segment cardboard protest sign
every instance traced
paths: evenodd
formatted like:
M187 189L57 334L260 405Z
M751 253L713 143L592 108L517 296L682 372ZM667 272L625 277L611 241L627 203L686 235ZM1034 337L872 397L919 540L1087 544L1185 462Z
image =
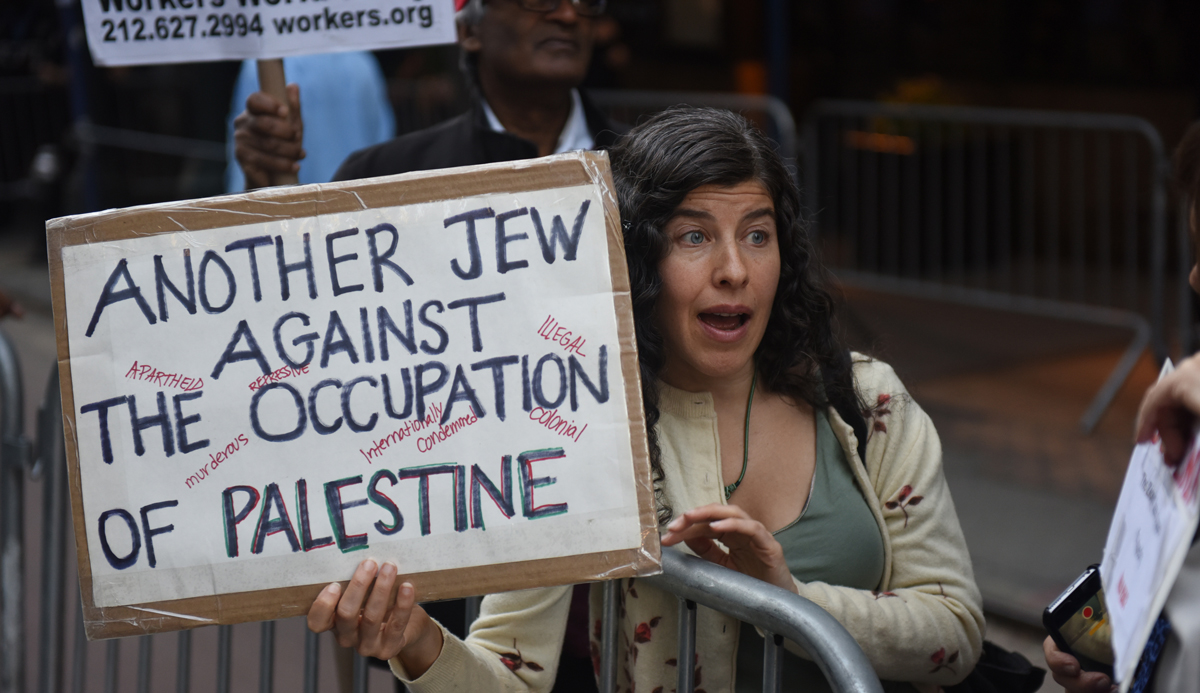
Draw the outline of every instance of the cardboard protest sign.
M659 553L625 262L606 154L589 153L335 184L288 188L55 219L47 224L74 520L87 633L96 638L304 614L324 583L348 579L361 559L393 560L426 600L656 572Z
M86 33L93 60L99 65L112 66L281 57L305 54L454 43L454 0L82 0Z

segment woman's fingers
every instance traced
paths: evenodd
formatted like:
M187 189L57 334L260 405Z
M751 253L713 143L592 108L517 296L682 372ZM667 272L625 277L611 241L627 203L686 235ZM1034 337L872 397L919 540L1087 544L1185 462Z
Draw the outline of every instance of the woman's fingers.
M690 510L680 515L667 525L668 532L662 538L663 543L668 546L674 545L708 532L708 527L712 522L733 517L748 518L747 514L739 507L732 505L711 504ZM707 536L716 536L709 533Z
M317 633L333 630L339 646L355 648L361 655L387 659L397 656L408 643L406 631L416 605L415 590L411 583L405 582L397 589L398 567L390 561L378 566L371 558L360 563L346 588L337 583L329 584L318 596L308 614L308 628ZM395 601L391 603L394 588L396 592Z
M320 633L332 629L334 624L334 616L342 590L339 583L331 583L325 587L311 606L307 616L307 626L313 633Z
M1069 693L1106 693L1114 689L1111 679L1107 676L1098 672L1084 672L1075 657L1059 650L1052 638L1047 637L1043 644L1044 656L1053 679Z
M343 647L356 647L359 641L359 621L370 586L375 577L378 568L374 560L368 559L360 563L339 601L335 616L334 631L338 643Z
M374 638L381 631L388 613L388 605L397 574L397 568L393 562L385 562L378 571L375 581L362 612L360 622L360 628L364 639Z
M379 635L377 650L371 655L386 660L396 656L406 645L406 630L415 605L415 590L411 583L404 582L398 588L395 602Z
M1136 437L1137 442L1145 442L1151 439L1155 431L1159 432L1167 463L1177 463L1183 455L1191 435L1191 425L1200 413L1200 357L1191 357L1180 363L1179 367L1149 389L1144 397L1139 410Z

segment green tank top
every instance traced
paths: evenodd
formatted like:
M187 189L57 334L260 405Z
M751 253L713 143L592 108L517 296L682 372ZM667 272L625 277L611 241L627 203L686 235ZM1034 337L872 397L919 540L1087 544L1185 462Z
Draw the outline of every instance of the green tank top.
M812 486L807 503L795 521L773 534L782 546L790 572L801 582L819 582L865 590L876 589L882 577L884 565L884 547L878 524L855 479L841 445L834 433L825 411L816 410L816 457ZM763 640L752 625L742 623L737 660L737 692L748 693L761 691L763 650ZM824 677L814 663L784 651L782 675L784 691L829 691Z

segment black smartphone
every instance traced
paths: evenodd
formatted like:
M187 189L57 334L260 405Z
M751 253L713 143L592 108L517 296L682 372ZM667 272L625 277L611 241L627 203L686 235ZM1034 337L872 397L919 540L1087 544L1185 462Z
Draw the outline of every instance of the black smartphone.
M1111 626L1105 605L1098 563L1091 566L1045 609L1043 616L1043 624L1060 650L1075 656L1083 670L1098 671L1112 677L1113 657L1111 645Z

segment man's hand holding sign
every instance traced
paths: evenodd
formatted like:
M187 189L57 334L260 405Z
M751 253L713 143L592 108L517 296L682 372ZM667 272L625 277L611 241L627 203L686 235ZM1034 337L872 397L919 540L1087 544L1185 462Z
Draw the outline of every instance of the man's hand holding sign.
M518 167L508 164L347 184L302 187L55 220L49 223L65 413L68 421L74 511L88 631L93 638L301 614L320 595L309 620L380 656L416 643L423 613L410 606L422 600L645 573L656 569L658 553L620 233L604 155L576 154ZM368 627L349 633L327 608L343 591L325 586L353 575L346 596L368 583L403 583L394 608L373 597L359 599ZM570 349L544 335L547 316L569 321L587 345Z

